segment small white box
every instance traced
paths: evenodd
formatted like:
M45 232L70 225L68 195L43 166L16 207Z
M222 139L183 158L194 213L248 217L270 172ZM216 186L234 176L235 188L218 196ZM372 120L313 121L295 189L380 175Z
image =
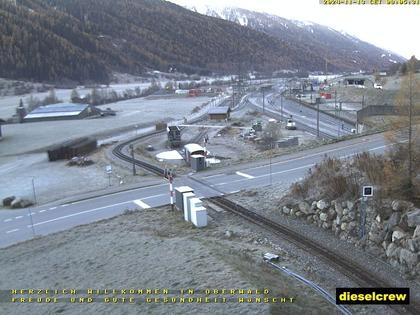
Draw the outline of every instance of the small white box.
M184 216L184 220L186 221L190 221L191 215L190 199L195 198L195 194L191 192L188 192L183 194L183 202Z
M196 207L191 209L191 222L197 227L203 227L207 226L207 210L206 208L201 206L202 207Z

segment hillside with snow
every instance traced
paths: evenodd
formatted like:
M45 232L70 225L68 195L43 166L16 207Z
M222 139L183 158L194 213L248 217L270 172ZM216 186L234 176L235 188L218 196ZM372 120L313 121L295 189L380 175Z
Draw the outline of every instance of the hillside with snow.
M303 52L309 50L318 54L328 61L329 69L332 70L337 66L342 68L344 64L354 70L362 69L364 70L371 69L385 69L395 63L406 61L403 57L363 41L342 31L338 31L326 26L307 21L301 21L291 20L270 14L251 11L239 8L220 8L209 6L196 6L187 8L193 11L201 14L227 20L253 29L275 37L280 40L286 45L294 47Z

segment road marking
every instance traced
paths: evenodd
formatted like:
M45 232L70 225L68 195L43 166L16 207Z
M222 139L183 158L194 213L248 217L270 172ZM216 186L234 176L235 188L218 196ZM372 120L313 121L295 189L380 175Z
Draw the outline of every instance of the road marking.
M27 214L27 216L31 216L32 214L32 216L36 214L36 212L32 212L29 214Z
M6 230L6 234L13 233L19 231L19 229L15 229L7 231Z
M205 179L207 179L217 177L223 176L226 174L215 174L217 175L213 175L202 177Z
M15 217L15 219L20 219L24 217L22 216L19 216Z
M256 178L254 176L247 174L237 171L236 174L240 176L244 177L248 179L251 179Z
M113 196L124 194L128 193L133 192L150 189L153 189L157 187L162 187L167 186L166 182L165 184L153 185L139 188L135 189L131 189L123 191L112 193L109 194L96 197L89 198L74 202L71 203L71 205L79 204L88 202L92 200L96 200L105 198L109 198ZM63 205L60 207L69 206L67 205Z
M54 210L58 207L52 207L50 208L48 209L50 210ZM44 211L45 211L45 210L44 209Z
M281 174L283 173L292 172L296 170L307 168L311 167L315 165L315 163L311 163L303 166L294 168L292 169L288 169L283 171L275 172L271 173L271 175ZM221 186L234 183L236 182L240 182L248 179L238 179L240 180L229 181L231 182L222 183L211 185L211 187L217 186ZM260 175L259 176L255 176L254 179L257 179L265 177L270 176L270 173L266 174Z
M12 219L5 219L4 222L8 222L12 221Z
M161 194L145 197L141 199L144 200L145 200L154 198L163 196L167 196L169 194L164 193L166 194Z
M42 213L48 211L46 210L40 210L39 213Z
M338 151L345 149L363 144L366 144L364 143L359 142L357 143L346 146L343 146L336 148L312 154L299 157L285 160L285 161L276 162L272 163L272 165L276 165L288 163L290 162L304 159L317 156L322 156L326 154L331 152ZM253 170L266 167L269 166L266 164L261 166L249 168L248 170ZM374 140L370 142L373 142L377 140Z
M60 217L55 218L50 220L45 221L34 224L33 226L36 226L45 224L61 220L72 217L87 213L93 212L120 205L127 204L131 203L133 201L127 201L129 202L124 202L107 206L102 207L84 211L68 215Z
M132 201L143 209L146 209L151 207L145 203L141 200L140 199L138 200L137 200Z
M61 207L67 207L69 205L67 204L63 204L65 205L61 205Z
M232 191L229 193L234 194L240 192L240 190L235 190L237 191Z

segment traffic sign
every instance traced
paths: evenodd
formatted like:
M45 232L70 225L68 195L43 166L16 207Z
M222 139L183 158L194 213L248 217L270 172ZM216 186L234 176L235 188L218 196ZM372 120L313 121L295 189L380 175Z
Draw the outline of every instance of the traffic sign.
M372 197L373 195L373 186L363 186L363 197Z

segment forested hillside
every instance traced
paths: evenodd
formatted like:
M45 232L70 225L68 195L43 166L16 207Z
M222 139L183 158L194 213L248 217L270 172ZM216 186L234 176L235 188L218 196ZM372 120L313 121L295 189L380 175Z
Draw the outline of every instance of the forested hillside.
M248 70L274 71L280 69L319 70L324 68L324 57L311 48L297 47L283 40L231 22L198 14L166 1L157 0L0 0L0 77L54 82L68 80L79 82L94 81L107 82L110 72L115 71L137 74L149 69L165 71L173 65L180 71L190 73L221 72L236 72ZM331 64L329 69L351 70L351 65L346 61L338 60Z

